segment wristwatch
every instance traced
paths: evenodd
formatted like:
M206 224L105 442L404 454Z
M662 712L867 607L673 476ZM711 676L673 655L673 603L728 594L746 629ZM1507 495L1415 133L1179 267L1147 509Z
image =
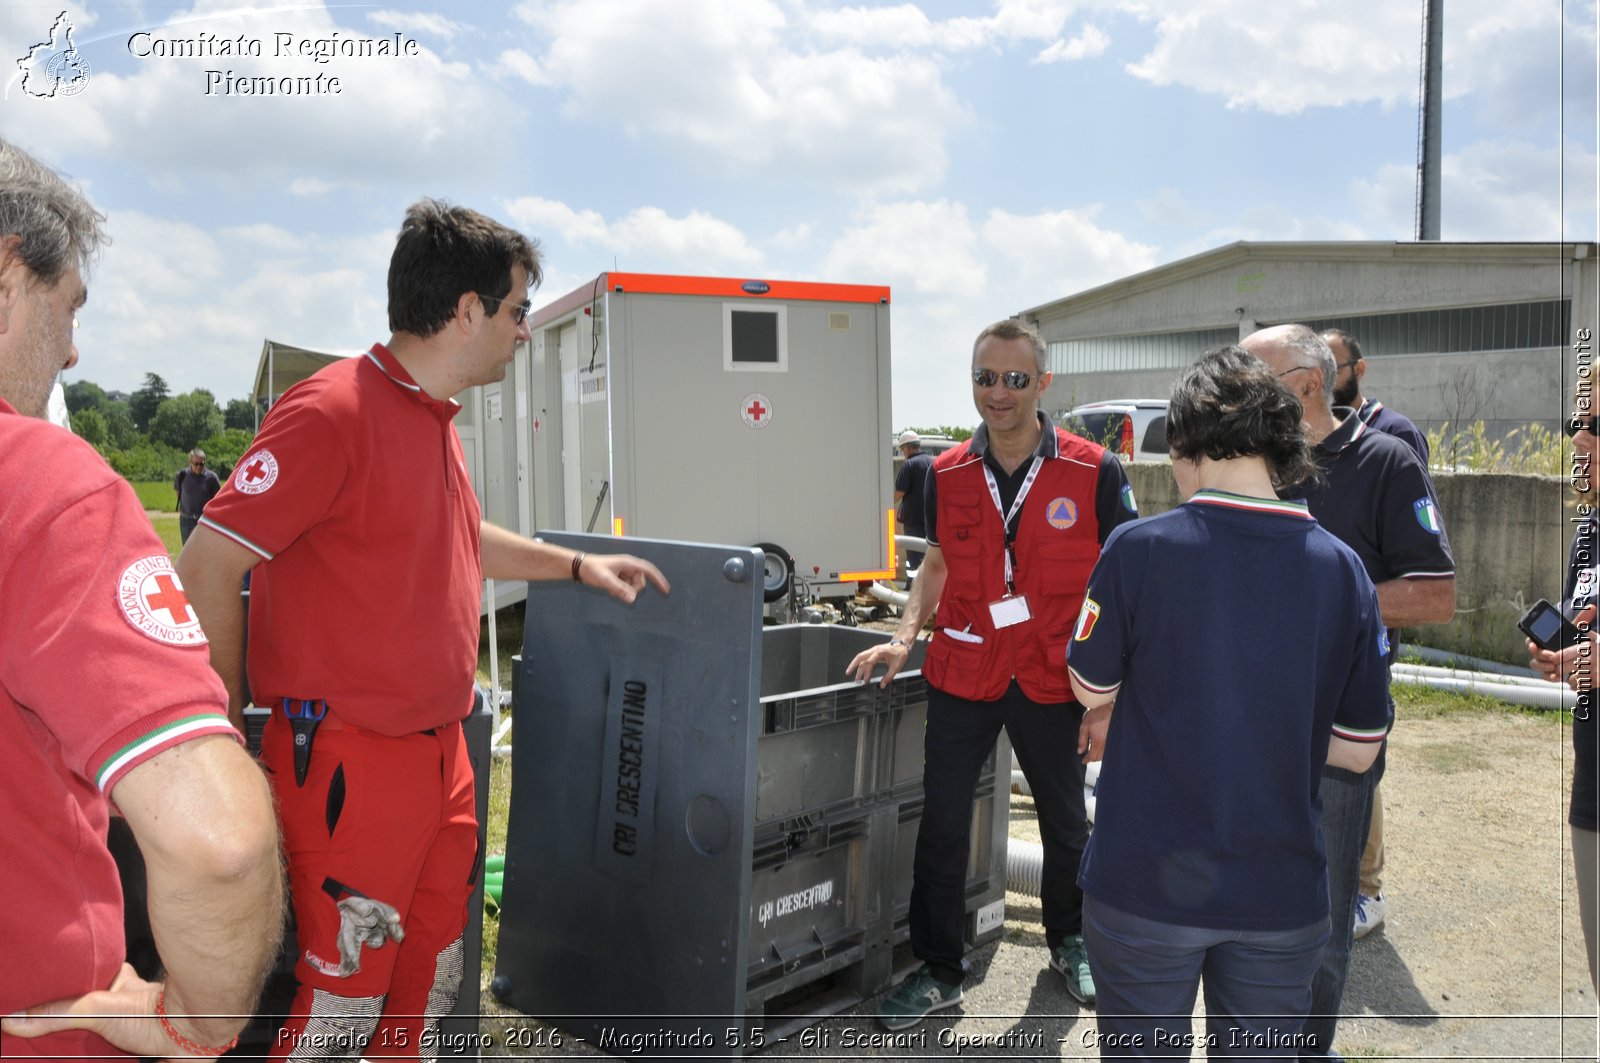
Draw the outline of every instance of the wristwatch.
M907 648L909 650L910 643L906 640L897 637L890 640L887 645L891 647L898 646Z

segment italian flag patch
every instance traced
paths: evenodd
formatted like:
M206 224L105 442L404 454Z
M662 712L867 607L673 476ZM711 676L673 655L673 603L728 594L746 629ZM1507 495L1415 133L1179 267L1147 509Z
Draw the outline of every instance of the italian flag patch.
M1101 612L1101 608L1093 599L1085 597L1074 631L1074 641L1085 641L1090 637Z

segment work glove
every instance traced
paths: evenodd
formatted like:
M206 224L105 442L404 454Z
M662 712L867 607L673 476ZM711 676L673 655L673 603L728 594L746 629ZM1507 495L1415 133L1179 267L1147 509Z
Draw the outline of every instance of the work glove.
M338 935L338 945L340 956L339 977L346 978L360 970L360 955L363 944L375 949L382 947L389 938L399 943L405 937L398 911L386 903L365 897L351 896L338 901L337 906L340 912L340 927Z

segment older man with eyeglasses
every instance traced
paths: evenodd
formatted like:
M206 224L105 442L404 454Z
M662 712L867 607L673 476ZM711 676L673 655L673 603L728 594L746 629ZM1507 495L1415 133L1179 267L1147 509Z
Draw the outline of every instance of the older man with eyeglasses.
M958 1005L962 998L966 878L974 791L979 773L1004 727L1034 795L1043 843L1041 898L1049 965L1064 976L1067 993L1080 1004L1093 1004L1096 995L1082 936L1083 895L1076 878L1087 836L1082 763L1075 756L1084 709L1073 699L1065 653L1100 546L1116 526L1138 515L1119 459L1102 447L1052 426L1038 408L1051 379L1043 341L1033 327L1011 319L984 328L974 344L971 367L973 398L982 422L970 440L936 458L924 489L927 552L893 640L856 656L847 673L866 682L881 665L886 686L909 657L909 646L937 604L937 625L922 669L929 686L923 779L925 803L916 844L910 912L911 944L922 965L880 1005L879 1021L891 1031L912 1027L933 1011Z
M1372 429L1349 409L1334 406L1335 359L1327 343L1306 325L1288 324L1260 330L1242 340L1241 346L1271 367L1303 405L1304 427L1323 477L1323 483L1299 489L1315 520L1357 553L1375 587L1382 618L1389 631L1392 663L1400 627L1450 621L1456 602L1454 565L1433 485L1422 460L1396 437ZM1338 1059L1332 1044L1348 973L1359 884L1360 861L1369 830L1374 794L1385 767L1385 754L1380 752L1375 768L1362 774L1325 766L1320 790L1328 867L1332 931L1312 986L1313 994L1301 1059Z

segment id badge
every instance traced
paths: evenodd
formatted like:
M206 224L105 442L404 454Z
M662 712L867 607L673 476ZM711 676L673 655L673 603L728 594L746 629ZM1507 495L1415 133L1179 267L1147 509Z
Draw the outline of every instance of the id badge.
M996 629L1001 629L1031 620L1031 613L1025 595L1011 596L1009 595L989 604L992 621Z

